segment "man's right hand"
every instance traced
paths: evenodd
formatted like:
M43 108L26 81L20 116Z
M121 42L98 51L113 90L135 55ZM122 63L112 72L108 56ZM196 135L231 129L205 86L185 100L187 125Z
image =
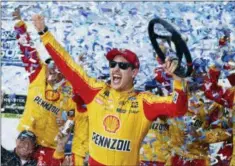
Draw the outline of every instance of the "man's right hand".
M69 134L65 136L60 132L57 134L57 142L56 151L60 153L64 152L65 146L69 139L70 135L71 134Z
M59 127L65 126L64 125L66 120L64 120L62 114L64 113L60 112L56 117L56 122L58 126Z
M45 27L45 22L44 17L38 14L36 14L32 16L32 20L35 27L38 32L42 32L44 30L46 26Z
M73 158L71 154L70 156L66 156L61 166L73 166L74 165L73 162Z

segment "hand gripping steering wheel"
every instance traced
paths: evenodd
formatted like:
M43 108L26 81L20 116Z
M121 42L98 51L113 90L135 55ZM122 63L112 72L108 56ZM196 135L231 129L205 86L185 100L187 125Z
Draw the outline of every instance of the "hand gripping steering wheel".
M176 55L178 58L179 59L179 63L177 68L174 73L175 74L180 77L184 78L190 76L190 73L191 75L193 69L192 64L192 60L191 55L185 42L182 38L179 32L170 24L164 20L159 18L155 18L150 21L148 27L149 38L150 38L152 45L156 52L159 57L164 64L166 56L163 52L159 46L157 39L161 39L166 40L170 47L171 46L170 44L171 40L174 44L176 49ZM154 31L154 25L162 25L166 31L167 31L172 34L170 35L160 35L155 32ZM183 55L185 55L185 57L187 65L185 66L181 66Z

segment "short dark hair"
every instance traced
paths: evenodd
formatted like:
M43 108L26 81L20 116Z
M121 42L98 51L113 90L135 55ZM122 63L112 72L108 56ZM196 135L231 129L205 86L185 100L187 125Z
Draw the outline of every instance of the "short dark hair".
M45 61L46 64L50 64L51 60L52 61L54 60L51 58L47 58Z

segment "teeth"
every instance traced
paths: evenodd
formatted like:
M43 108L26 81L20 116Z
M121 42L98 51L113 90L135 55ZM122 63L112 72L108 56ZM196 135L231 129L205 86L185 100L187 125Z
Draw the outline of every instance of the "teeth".
M121 80L121 75L115 74L113 74L113 80L114 84L119 84Z
M114 74L113 77L121 78L121 76L119 75Z

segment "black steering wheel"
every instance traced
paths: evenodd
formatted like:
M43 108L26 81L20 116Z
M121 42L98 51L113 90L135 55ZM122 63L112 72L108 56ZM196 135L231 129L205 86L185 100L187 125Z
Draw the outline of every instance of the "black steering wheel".
M184 78L185 77L189 77L192 72L193 68L192 64L192 60L191 55L185 42L182 38L179 32L170 24L166 21L160 18L154 18L149 22L148 29L149 37L151 41L152 45L160 59L164 64L166 56L159 46L157 39L161 39L166 40L170 47L171 46L170 44L171 40L174 44L176 49L176 56L178 57L179 61L178 67L177 68L174 73L175 74L180 77ZM160 25L159 24L163 26L165 30L171 33L171 35L160 35L155 32L154 31L154 25L156 24ZM185 66L181 66L183 55L185 55L187 65Z

